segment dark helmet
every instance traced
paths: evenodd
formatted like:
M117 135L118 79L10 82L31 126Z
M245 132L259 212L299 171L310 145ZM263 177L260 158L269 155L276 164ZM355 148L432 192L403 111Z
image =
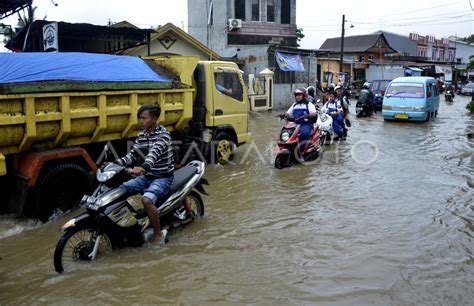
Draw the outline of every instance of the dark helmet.
M334 83L332 83L328 85L328 91L330 91L330 92L335 90L335 86Z
M314 98L315 96L316 90L314 86L309 86L307 89L307 91L308 95Z
M296 88L293 93L295 96L299 94L302 94L306 99L307 95L307 92L305 88L301 87L300 88Z

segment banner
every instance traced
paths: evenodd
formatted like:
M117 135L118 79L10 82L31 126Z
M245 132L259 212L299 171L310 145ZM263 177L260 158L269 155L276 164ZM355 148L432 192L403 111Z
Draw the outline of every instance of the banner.
M58 51L58 24L57 22L52 22L43 26L43 50L46 51Z
M296 54L291 54L283 53L276 51L275 54L276 60L280 69L283 71L294 71L303 72L305 71L300 55Z

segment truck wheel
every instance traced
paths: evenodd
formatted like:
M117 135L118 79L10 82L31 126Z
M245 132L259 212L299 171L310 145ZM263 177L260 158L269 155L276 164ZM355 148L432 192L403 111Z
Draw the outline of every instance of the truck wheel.
M84 194L92 190L93 184L92 180L88 172L82 167L73 163L64 163L46 167L41 173L36 185L35 199L36 205L36 215L43 223L58 216L75 207Z
M232 139L227 133L223 132L219 132L216 136L214 140L215 146L215 161L218 163L223 164L228 162L232 160L234 156L235 146L235 145L232 140Z

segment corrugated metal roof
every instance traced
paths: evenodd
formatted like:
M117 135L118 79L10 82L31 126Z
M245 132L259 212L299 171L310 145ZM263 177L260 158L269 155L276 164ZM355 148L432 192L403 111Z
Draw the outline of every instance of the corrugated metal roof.
M0 19L2 19L9 16L26 7L32 4L32 0L4 0L0 1Z
M360 53L369 52L370 49L377 48L376 44L379 39L383 39L388 49L392 52L396 52L388 43L386 39L383 34L377 33L379 34L370 34L366 35L350 36L344 37L344 53ZM323 49L331 52L340 52L341 44L341 37L327 39L321 46L319 50Z

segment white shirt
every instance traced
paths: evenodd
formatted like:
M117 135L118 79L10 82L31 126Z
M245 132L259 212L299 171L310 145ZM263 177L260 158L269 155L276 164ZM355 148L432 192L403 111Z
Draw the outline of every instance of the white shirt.
M314 104L308 102L307 104L303 102L304 103L293 103L291 107L288 109L287 114L290 114L288 115L293 116L293 110L296 109L308 109L310 115L311 114L316 112L316 110Z

